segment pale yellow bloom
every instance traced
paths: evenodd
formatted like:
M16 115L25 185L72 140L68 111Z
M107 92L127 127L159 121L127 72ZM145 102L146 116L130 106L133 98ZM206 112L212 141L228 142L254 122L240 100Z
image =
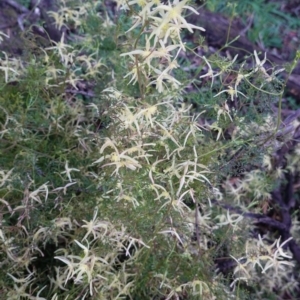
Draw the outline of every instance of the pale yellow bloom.
M6 36L4 37L8 38L10 37L1 31L0 32L0 45L3 40L2 36Z
M234 89L230 86L228 86L228 89L226 89L220 92L213 97L216 97L221 94L225 92L229 94L231 98L232 102L234 100L234 96L238 93L242 95L246 98L249 98L241 92L239 91L235 91L235 89Z
M68 48L73 49L73 48L71 45L65 44L65 34L63 33L59 42L51 41L56 45L51 47L45 48L45 50L55 50L59 55L61 59L65 66L67 66L69 62L73 62L73 58L75 54L74 52L70 53L68 52Z
M190 10L197 14L199 14L195 9L190 6L185 5L189 0L178 1L180 0L175 0L171 5L170 1L167 5L162 4L153 10L153 17L150 17L156 20L157 28L152 31L151 37L156 36L156 40L158 39L164 29L165 33L170 28L171 24L178 25L177 28L185 28L192 32L194 27L195 30L196 28L205 32L205 28L195 26L188 23L185 19L183 15L183 10L186 9ZM161 17L154 17L157 12ZM168 27L166 31L166 26Z
M10 67L10 63L8 59L7 53L2 51L2 52L5 56L5 61L1 59L0 58L1 67L0 65L0 70L4 71L5 75L5 82L7 83L9 79L8 76L9 71L14 73L18 75L20 74L15 70L16 69Z
M81 170L74 168L69 168L68 163L68 161L66 161L65 166L65 171L61 172L61 174L66 174L69 180L69 182L72 182L71 173L72 172L78 172Z

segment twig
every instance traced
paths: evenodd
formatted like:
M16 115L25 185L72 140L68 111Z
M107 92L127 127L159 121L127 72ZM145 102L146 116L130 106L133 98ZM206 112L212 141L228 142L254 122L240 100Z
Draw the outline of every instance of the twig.
M244 212L241 208L237 207L234 207L230 205L224 204L222 204L218 201L212 198L211 203L215 204L227 210L229 210L237 213L245 217L251 218L257 220L256 224L261 224L268 225L276 229L281 230L286 230L288 229L286 225L263 214Z
M201 254L200 251L201 253L200 248L201 250L200 245L200 240L199 223L199 209L198 204L196 201L195 216L195 230L197 242L198 246L199 254Z
M81 94L85 96L93 97L96 95L91 91L87 92L79 90L70 89L66 89L66 92L73 94Z

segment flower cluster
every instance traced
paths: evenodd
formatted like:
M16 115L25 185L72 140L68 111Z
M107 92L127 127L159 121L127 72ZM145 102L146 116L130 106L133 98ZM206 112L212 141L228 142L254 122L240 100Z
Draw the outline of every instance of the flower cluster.
M265 279L273 281L273 287L275 287L274 283L279 281L277 280L281 280L283 274L292 272L295 264L287 259L293 258L284 250L284 245L288 243L292 238L287 239L287 240L280 244L281 238L277 239L272 245L268 245L264 243L263 239L259 235L259 240L248 240L246 244L246 256L237 259L231 256L236 262L237 264L234 270L235 278L231 285L234 288L237 282L242 280L248 283L249 280L256 280L260 277L253 273L257 272L256 266L258 266L262 274L265 274Z
M186 21L183 14L185 9L189 10L197 14L200 14L190 6L186 5L188 0L168 2L164 4L159 1L132 1L118 0L118 5L123 9L133 9L134 5L137 5L138 11L134 13L133 21L134 25L127 31L129 32L141 26L141 35L145 41L145 47L142 49L135 49L129 52L121 54L121 56L128 56L132 62L132 69L125 77L131 76L129 83L136 83L138 80L140 85L142 80L146 81L148 86L155 84L157 91L162 93L167 85L167 83L171 85L173 89L177 89L181 83L172 76L172 70L178 67L177 58L180 52L185 50L185 46L181 38L181 29L187 29L191 32L195 29L204 31L204 28L190 24ZM175 56L172 54L175 50Z

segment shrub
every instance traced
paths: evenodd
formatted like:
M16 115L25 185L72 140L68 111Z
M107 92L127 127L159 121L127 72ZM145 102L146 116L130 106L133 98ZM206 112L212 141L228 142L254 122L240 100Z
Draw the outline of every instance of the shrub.
M8 299L231 299L262 298L273 294L272 289L292 278L294 264L284 246L289 240L255 238L250 234L253 227L247 218L250 210L258 212L276 184L277 173L268 172L267 157L280 144L273 134L278 122L271 117L271 105L282 92L283 84L274 77L279 71L267 72L264 68L265 58L261 61L254 52L255 65L251 72L235 62L237 58L224 60L217 56L201 58L208 71L199 78L208 77L217 81L218 93L213 82L198 95L198 111L194 111L185 93L189 85L196 85L189 76L177 71L189 48L181 38L181 30L205 30L184 21L184 10L196 13L186 2L175 1L163 4L158 1L117 1L118 22L112 22L112 10L104 4L64 2L60 10L52 13L59 26L73 27L76 33L70 45L65 34L50 47L38 49L36 54L26 61L3 54L0 67L5 76L1 80L1 194L0 198L2 220L0 232L2 293ZM222 78L230 73L235 79L227 86L222 86ZM235 130L230 140L225 136L234 125ZM242 180L235 179L234 175L243 173ZM231 263L231 275L224 269ZM287 289L292 291L296 288L292 283ZM235 211L237 204L242 210Z

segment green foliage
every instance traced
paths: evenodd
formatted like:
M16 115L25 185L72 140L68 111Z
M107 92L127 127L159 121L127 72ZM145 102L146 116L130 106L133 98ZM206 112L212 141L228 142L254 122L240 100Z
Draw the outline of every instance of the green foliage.
M60 42L41 49L25 60L8 57L5 52L1 58L0 99L0 212L1 216L0 233L0 292L8 299L180 299L262 299L266 295L274 295L273 289L275 284L283 286L291 276L294 264L285 258L290 258L279 238L273 244L263 238L255 239L249 233L253 228L244 216L222 207L239 205L246 212L251 209L256 212L261 211L280 175L269 168L268 155L281 143L274 138L277 122L271 116L271 105L282 93L282 84L274 77L278 72L273 68L268 74L255 51L253 58L256 62L253 71L246 70L234 60L225 60L218 56L201 58L210 70L200 78L212 78L217 83L205 86L197 93L184 94L189 84L198 87L200 68L193 79L184 72L191 65L179 54L190 49L182 42L178 27L203 30L183 21L183 2L174 1L165 6L157 2L148 2L153 19L138 17L142 3L130 4L128 10L115 12L121 16L112 21L113 12L104 3L64 1L59 11L53 13L58 26L67 25L76 29L72 45L63 34ZM228 260L237 262L227 275L216 270L216 263ZM225 84L225 79L229 73L235 75L232 82ZM127 7L129 3L119 0L121 8ZM292 285L285 289L294 290Z
M248 38L253 42L260 42L266 47L272 47L281 48L284 42L282 37L284 37L286 33L292 30L299 30L300 26L299 18L293 16L280 10L281 3L274 1L257 0L251 1L244 0L240 1L233 0L224 2L219 0L210 0L206 3L208 10L221 12L229 16L238 17L244 24L245 28L249 26L247 33Z
M32 1L28 0L17 0L15 1L27 8L29 8L30 2Z

